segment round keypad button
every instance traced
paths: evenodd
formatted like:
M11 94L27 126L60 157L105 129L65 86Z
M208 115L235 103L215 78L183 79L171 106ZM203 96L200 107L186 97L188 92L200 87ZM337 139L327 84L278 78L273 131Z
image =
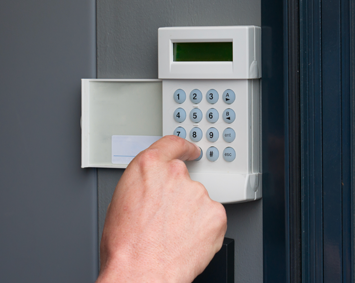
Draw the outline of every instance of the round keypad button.
M200 128L196 127L194 127L190 132L190 139L195 142L197 142L201 140L202 138L202 130Z
M201 159L203 156L203 152L201 148L200 149L200 156L196 159L193 161L197 161L201 160Z
M231 128L226 128L223 133L223 137L224 141L230 143L234 141L235 139L235 135L236 137L235 131Z
M186 94L184 90L180 89L179 89L175 91L173 96L175 101L175 102L180 104L184 102L185 102L186 98Z
M214 104L218 101L219 97L219 95L217 91L213 89L209 90L206 94L206 99L209 103Z
M208 141L213 142L217 141L219 137L219 133L217 129L213 127L212 127L208 129L206 133L206 137Z
M199 123L202 119L203 115L201 110L197 108L195 108L191 110L190 115L190 120L195 123Z
M224 121L225 121L225 122L230 124L230 123L234 122L235 118L235 112L231 109L229 108L224 111L222 116Z
M217 160L219 156L219 152L217 148L215 147L211 147L207 149L206 156L208 160L213 162Z
M228 104L232 104L235 100L235 94L233 90L229 89L225 90L222 96L223 101Z
M207 121L211 123L215 123L218 119L219 118L219 114L217 110L213 108L212 108L207 111L206 116Z
M184 139L186 138L186 130L182 127L177 127L174 132L173 134L176 136L180 137Z
M186 113L184 109L180 108L177 108L174 113L174 117L175 121L180 123L184 121L185 121L186 117Z
M192 103L197 104L201 102L202 100L202 94L200 90L196 89L195 89L191 91L190 95L190 99Z
M235 159L236 155L235 150L233 148L229 147L225 148L223 152L223 156L224 160L228 162L231 162Z

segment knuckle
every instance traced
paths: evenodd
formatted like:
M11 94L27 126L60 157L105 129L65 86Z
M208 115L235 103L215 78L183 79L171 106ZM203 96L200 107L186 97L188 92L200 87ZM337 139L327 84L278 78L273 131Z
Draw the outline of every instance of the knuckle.
M188 174L188 171L186 166L184 162L180 160L176 159L169 162L169 173L175 176L185 175Z
M226 211L224 207L221 203L215 202L214 203L214 210L215 218L217 219L218 223L223 224L221 225L226 226L227 222L227 218Z
M157 163L159 159L159 154L158 150L148 148L139 154L138 159L139 166L142 168L149 168L153 165Z
M164 136L163 139L166 139L169 143L173 143L176 144L177 147L182 147L186 145L186 143L185 139L182 138L174 135L167 135L169 136Z

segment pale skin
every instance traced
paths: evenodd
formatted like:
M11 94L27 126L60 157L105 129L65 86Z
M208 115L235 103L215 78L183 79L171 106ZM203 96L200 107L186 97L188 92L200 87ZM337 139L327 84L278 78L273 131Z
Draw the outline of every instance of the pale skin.
M221 204L211 200L204 186L200 183L191 180L184 161L193 160L199 157L200 149L195 145L183 139L173 136L166 136L155 143L146 150L140 153L130 164L117 185L107 212L100 248L100 273L96 283L130 282L151 283L149 282L182 283L192 282L206 267L217 251L221 248L227 225L226 211Z

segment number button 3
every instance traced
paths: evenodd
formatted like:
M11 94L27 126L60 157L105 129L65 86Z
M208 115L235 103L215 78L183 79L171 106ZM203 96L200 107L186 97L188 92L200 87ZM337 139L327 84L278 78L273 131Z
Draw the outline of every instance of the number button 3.
M214 104L218 101L219 97L219 95L217 91L213 89L212 89L208 91L206 95L206 99L210 104Z

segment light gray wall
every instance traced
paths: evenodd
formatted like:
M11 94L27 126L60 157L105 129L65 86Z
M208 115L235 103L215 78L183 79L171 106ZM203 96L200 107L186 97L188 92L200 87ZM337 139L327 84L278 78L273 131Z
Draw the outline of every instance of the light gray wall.
M96 76L95 26L95 0L54 0L50 1L36 0L0 1L0 210L0 282L9 283L45 283L68 282L83 283L94 282L98 274L97 223L97 176L95 169L85 170L80 168L80 78Z
M158 73L157 60L157 31L159 27L170 26L253 25L261 26L261 5L260 0L213 0L209 1L197 0L154 0L150 1L140 0L100 0L97 4L97 35L98 43L97 58L98 78L157 78ZM262 264L262 200L249 203L226 205L228 220L228 230L226 236L235 239L236 252L235 257L235 263L236 283L255 283L262 282L263 275ZM98 169L99 216L99 233L101 234L107 207L115 187L124 170L104 169Z

